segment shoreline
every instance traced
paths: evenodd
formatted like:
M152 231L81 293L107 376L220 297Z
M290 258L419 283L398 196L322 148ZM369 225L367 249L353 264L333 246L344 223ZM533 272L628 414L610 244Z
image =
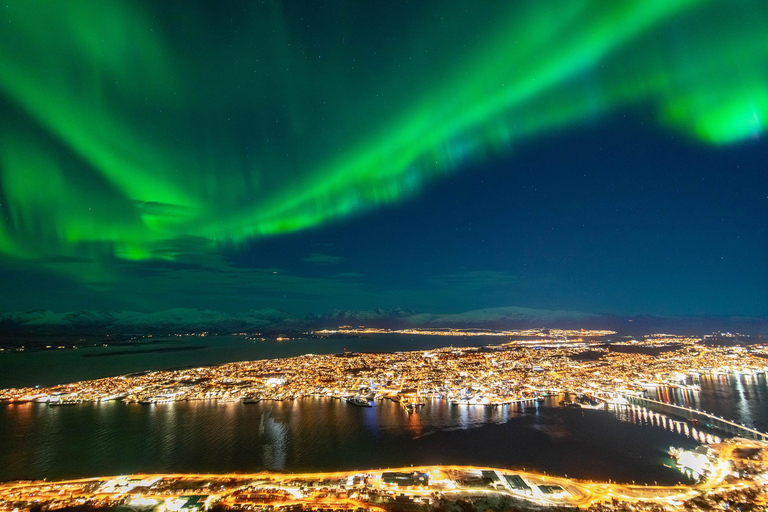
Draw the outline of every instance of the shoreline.
M711 446L706 477L696 484L667 486L618 484L612 482L583 480L512 468L454 465L415 465L403 467L328 472L278 473L264 471L252 473L189 473L139 474L95 477L55 481L17 481L0 483L0 507L12 497L18 503L26 496L58 503L63 499L68 503L94 500L116 504L126 499L138 499L164 501L194 494L230 507L251 498L243 498L245 489L251 494L270 491L275 502L284 505L299 504L316 507L341 500L349 506L378 509L389 500L404 500L416 503L462 495L473 494L511 498L545 506L588 506L613 500L628 502L653 502L675 507L703 493L718 492L763 485L752 478L734 476L732 468L738 463L740 450L766 451L768 443L739 439L733 439ZM407 475L425 475L424 483L402 486L390 483L393 474L407 480ZM492 479L492 486L484 488L468 482L479 475L485 480ZM764 476L766 468L764 464L759 467L759 475ZM174 485L177 491L169 491L165 485ZM211 482L222 483L221 487L214 487Z

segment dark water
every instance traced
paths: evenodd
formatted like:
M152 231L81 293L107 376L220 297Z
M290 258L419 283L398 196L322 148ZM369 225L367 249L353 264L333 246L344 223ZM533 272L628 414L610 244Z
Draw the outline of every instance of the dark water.
M763 432L768 432L768 386L765 373L755 375L736 374L714 375L703 375L699 377L687 379L689 384L696 384L700 386L699 392L680 388L662 387L647 391L646 395L650 398L697 409L706 411L743 424Z
M386 352L393 351L424 350L448 346L481 346L501 343L508 340L498 337L469 337L465 338L421 335L415 336L382 334L364 338L340 339L298 339L285 341L267 340L248 340L242 336L225 336L150 338L128 346L121 345L27 352L0 353L0 388L56 384L124 374L134 372L193 366L206 366L235 361L292 357L309 353L320 354L340 353L345 350Z
M308 399L286 402L264 402L252 405L193 402L149 406L116 402L50 408L43 404L0 404L0 481L23 478L60 478L141 472L213 472L349 470L415 464L455 463L525 468L586 479L670 483L687 480L679 471L664 466L671 462L666 454L669 446L693 447L717 431L704 432L670 417L623 406L603 411L555 407L557 400L538 406L479 407L453 406L442 400L429 401L419 414L408 415L398 404L386 400L372 408L360 408L333 399ZM388 351L428 349L446 345L465 346L499 343L502 339L387 335L370 338L334 340L249 341L241 337L167 339L130 347L111 347L18 354L0 354L0 386L55 383L151 369L224 363L228 361L350 351ZM647 396L699 408L768 431L768 385L764 376L705 376L695 381L702 387L698 392L660 387ZM205 345L202 349L146 352L150 350Z
M56 478L140 472L240 472L264 470L285 471L364 469L419 464L455 463L529 468L556 474L591 479L670 483L686 480L682 474L662 464L670 461L665 452L670 445L694 447L697 441L664 428L655 427L625 413L620 417L610 410L591 410L528 405L494 408L451 405L442 400L429 401L419 414L408 414L399 404L386 400L369 409L357 407L338 400L320 398L253 404L194 402L154 405L125 404L117 402L52 408L39 403L0 406L0 481L21 478Z

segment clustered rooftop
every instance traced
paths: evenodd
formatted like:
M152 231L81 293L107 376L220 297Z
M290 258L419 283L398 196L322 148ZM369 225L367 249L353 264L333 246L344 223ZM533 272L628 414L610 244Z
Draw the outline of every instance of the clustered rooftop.
M306 355L292 358L236 362L218 366L166 371L153 371L138 375L112 377L39 388L15 388L0 390L0 400L58 403L96 402L120 399L127 402L157 403L190 400L238 401L242 399L281 400L315 396L418 399L431 397L482 405L496 405L535 398L546 393L566 393L584 394L605 400L636 393L645 385L685 386L686 376L697 373L766 372L768 361L761 356L766 347L707 347L694 338L651 337L636 343L645 348L676 344L676 349L652 355L612 351L610 346L586 343L581 340L552 340L548 343L521 341L479 348L443 348L434 350L390 353L348 353L332 355Z

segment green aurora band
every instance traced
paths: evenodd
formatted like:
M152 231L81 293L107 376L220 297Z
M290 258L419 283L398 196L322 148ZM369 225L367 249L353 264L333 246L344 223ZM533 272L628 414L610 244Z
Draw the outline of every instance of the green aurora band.
M81 259L107 266L116 260L179 259L191 251L214 251L258 238L303 230L414 195L429 181L491 154L504 153L523 141L625 108L707 144L728 144L760 136L768 113L768 13L764 1L630 0L615 2L486 2L422 2L415 5L358 2L238 4L238 12L221 12L203 4L13 0L4 7L0 37L0 100L3 112L0 153L0 252L11 259L50 262ZM93 280L93 275L76 266L75 277Z

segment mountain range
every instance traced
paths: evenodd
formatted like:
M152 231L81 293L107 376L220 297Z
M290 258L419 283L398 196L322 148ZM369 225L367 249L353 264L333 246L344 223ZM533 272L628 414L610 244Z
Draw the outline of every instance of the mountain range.
M611 329L623 334L646 334L656 332L666 332L674 334L701 334L717 331L741 332L747 334L768 334L768 318L736 316L662 316L654 315L626 316L588 313L575 311L534 309L518 307L500 307L445 314L418 312L402 308L355 311L336 311L299 317L274 309L258 309L231 314L218 311L180 308L150 313L120 310L59 312L36 310L25 312L0 313L0 334L29 335L64 334L80 335L93 334L150 334L204 332L221 333L335 328L344 325L397 329L408 328L480 328L503 330L541 327L552 328L566 328Z

